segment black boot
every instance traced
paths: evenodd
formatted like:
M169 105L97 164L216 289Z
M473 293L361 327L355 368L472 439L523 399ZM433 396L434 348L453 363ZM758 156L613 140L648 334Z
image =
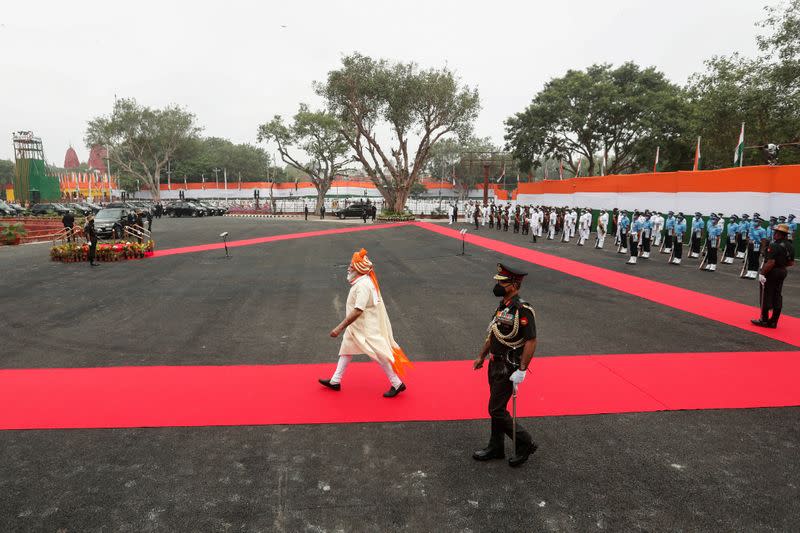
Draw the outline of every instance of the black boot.
M490 445L483 449L474 451L472 456L475 460L482 461L486 461L494 459L501 459L505 458L505 454L502 445L499 447L490 443Z
M532 441L519 447L519 449L515 451L515 455L508 460L509 466L514 467L522 465L538 448L537 444Z

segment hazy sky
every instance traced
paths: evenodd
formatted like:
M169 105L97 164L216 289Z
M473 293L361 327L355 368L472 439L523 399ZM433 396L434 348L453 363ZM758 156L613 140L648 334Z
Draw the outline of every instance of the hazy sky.
M174 2L168 1L105 2L41 0L35 3L3 2L0 19L0 158L12 159L11 131L32 130L43 138L47 159L60 166L70 142L83 162L89 157L82 140L88 119L111 111L114 95L133 98L152 107L178 102L196 114L206 135L230 138L235 142L255 142L257 126L276 114L291 116L300 102L319 105L311 84L339 65L342 55L357 51L375 57L416 62L425 67L450 66L466 84L479 87L482 106L475 133L502 144L504 119L525 107L546 81L572 68L583 68L595 62L619 63L630 60L644 66L655 66L681 84L711 56L735 51L755 55L755 22L763 18L763 5L777 0L671 0L664 2L627 0L471 1L408 0L402 1L257 1Z

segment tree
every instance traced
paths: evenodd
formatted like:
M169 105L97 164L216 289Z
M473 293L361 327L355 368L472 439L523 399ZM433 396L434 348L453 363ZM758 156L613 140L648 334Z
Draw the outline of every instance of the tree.
M341 134L342 126L336 117L323 111L310 111L307 105L301 104L290 125L285 124L278 114L269 122L259 126L258 140L276 142L281 159L291 167L308 175L317 191L315 213L319 214L320 207L323 205L325 196L336 176L345 170L346 165L352 161L352 157L348 156L349 146L346 140ZM289 153L292 147L301 149L310 158L306 163L301 162L298 155Z
M271 161L269 155L262 148L248 144L234 144L228 139L213 137L188 140L174 155L171 161L171 169L173 176L181 179L186 176L188 182L199 182L205 177L206 182L214 182L216 176L223 170L227 170L230 182L236 181L240 175L243 181L262 181L266 178Z
M504 169L507 176L516 176L519 170L518 163L508 154L502 153L500 148L494 145L489 138L480 138L471 136L463 141L455 139L444 139L432 148L426 170L432 176L444 181L454 180L462 198L467 197L470 189L484 182L484 165L489 165L492 179L498 178ZM511 183L510 178L506 183Z
M703 169L733 166L734 151L742 123L746 124L746 145L763 145L770 142L783 143L800 141L800 0L793 0L785 7L767 7L767 18L758 25L773 32L756 38L762 55L755 58L744 57L736 53L729 56L716 56L705 63L706 71L692 76L687 87L693 108L694 129L702 136ZM800 163L800 150L784 150L780 157L781 163ZM747 164L763 164L762 154L746 151L744 159Z
M385 60L375 60L357 53L343 58L341 69L329 72L325 82L316 84L317 93L326 100L329 111L340 120L342 134L354 152L357 160L381 193L390 209L398 212L403 210L411 189L425 167L432 147L443 138L449 137L467 138L472 130L472 125L480 108L478 91L461 85L453 72L447 69L420 69L415 63L391 63ZM388 140L380 140L380 135L388 136Z
M588 175L596 174L601 160L606 156L609 163L606 173L623 173L648 168L652 161L657 145L661 148L662 162L691 142L685 136L688 112L685 95L679 87L669 82L662 73L652 68L642 69L634 63L629 62L615 68L608 64L594 65L583 71L569 70L564 77L550 80L525 110L506 120L506 146L519 161L524 173L537 166L541 158L563 159L569 170L574 174L580 160L588 163Z
M168 106L162 109L154 109L139 105L135 99L120 99L115 101L111 115L94 118L88 124L85 139L86 146L98 144L107 146L112 165L120 172L143 182L150 190L155 200L161 199L159 187L162 172L174 154L192 140L196 138L200 131L193 114L176 105Z
M15 178L15 162L10 160L0 160L0 185L4 185L6 184L13 183Z

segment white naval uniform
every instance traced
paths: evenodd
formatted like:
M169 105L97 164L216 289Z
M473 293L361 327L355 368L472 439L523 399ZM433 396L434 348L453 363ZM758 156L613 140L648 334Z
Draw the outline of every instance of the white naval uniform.
M596 248L603 248L605 238L607 233L609 216L607 212L602 212L598 219L597 228L597 239Z

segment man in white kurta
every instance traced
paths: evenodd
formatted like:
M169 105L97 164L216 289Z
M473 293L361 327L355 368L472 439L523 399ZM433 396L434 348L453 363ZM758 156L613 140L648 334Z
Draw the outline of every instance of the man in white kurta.
M340 390L342 378L353 355L364 354L377 362L383 369L391 384L391 389L383 395L392 398L407 388L397 374L404 374L404 366L410 366L410 362L394 339L391 325L370 260L366 255L366 249L354 254L348 270L348 281L351 285L346 304L346 317L330 334L332 338L343 334L336 371L329 380L318 380L321 384L334 390Z

